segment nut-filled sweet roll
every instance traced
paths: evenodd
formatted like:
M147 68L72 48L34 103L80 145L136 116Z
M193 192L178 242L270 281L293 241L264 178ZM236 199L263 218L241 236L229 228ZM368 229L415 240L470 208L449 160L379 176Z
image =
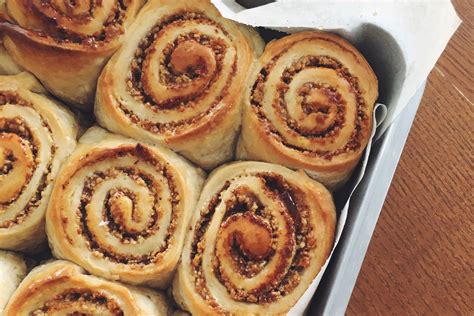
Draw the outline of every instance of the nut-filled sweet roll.
M303 169L311 176L333 190L347 181L361 157L370 137L373 126L373 108L378 95L378 83L374 73L364 57L349 43L338 36L321 32L311 31L290 35L270 43L254 68L243 103L244 109L242 133L237 150L237 157L241 159L266 161L283 165L295 169Z
M85 110L92 110L97 79L105 63L121 44L128 27L141 7L143 0L81 0L77 1L61 0L33 0L27 1L5 0L6 13L0 16L0 28L4 45L16 63L36 76L51 93L63 100Z
M177 266L190 220L198 198L203 180L203 172L193 166L183 158L168 149L138 142L118 135L111 134L101 128L93 127L81 137L78 147L64 165L57 179L47 213L46 225L49 242L54 256L77 263L91 273L106 278L133 284L162 288L166 288Z
M77 135L79 127L74 116L56 101L46 95L44 89L34 77L27 73L23 73L15 76L0 76L0 249L5 249L29 253L39 251L42 246L46 246L46 237L44 225L45 214L55 179L63 162L75 148Z
M232 159L240 123L240 100L247 75L261 44L257 33L223 18L209 0L152 0L145 5L133 25L125 44L114 56L107 65L99 80L96 101L95 111L99 124L111 131L144 141L161 144L178 152L199 166L209 170L224 162Z
M172 285L174 297L181 307L195 315L278 315L287 313L303 294L314 279L327 259L333 246L336 220L335 208L331 194L320 184L311 179L302 172L295 172L281 166L259 162L240 162L221 167L211 174L203 189L185 244L180 264Z
M130 286L105 280L95 276L89 275L80 267L70 262L60 260L47 263L32 270L26 277L12 296L4 311L4 316L30 315L108 315L167 316L172 314L172 308L163 294L149 289Z

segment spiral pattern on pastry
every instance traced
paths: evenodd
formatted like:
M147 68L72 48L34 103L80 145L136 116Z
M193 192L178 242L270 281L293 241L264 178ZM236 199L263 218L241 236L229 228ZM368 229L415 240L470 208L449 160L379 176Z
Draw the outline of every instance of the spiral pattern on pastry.
M220 168L211 174L203 189L192 224L192 229L187 237L180 264L173 283L173 294L178 303L193 314L236 314L269 315L286 313L300 298L316 276L327 259L333 246L336 220L335 207L330 193L320 184L309 178L302 172L295 172L281 166L259 162L239 162Z
M6 16L0 17L0 29L3 33L3 43L12 56L15 62L38 77L51 92L63 100L87 110L92 108L97 79L106 61L120 45L128 26L134 18L144 0L31 0L6 0Z
M374 73L364 58L356 49L343 39L328 33L312 31L293 34L270 43L254 69L244 101L244 112L242 134L238 147L238 158L250 160L258 160L281 164L294 169L305 169L310 175L330 188L336 188L346 181L357 164L369 140L373 125L373 108L378 95L378 83Z
M14 76L0 76L0 249L30 252L38 249L46 240L44 229L44 216L55 178L63 161L75 148L78 127L73 115L51 99L44 95L45 91L33 77L26 73Z
M100 128L94 127L87 131L81 139L77 148L62 168L55 185L46 218L49 243L54 255L58 258L66 259L76 263L95 275L132 284L141 284L164 289L170 281L179 260L189 222L202 185L202 172L174 153L166 149L144 144L116 135L111 134Z
M89 275L80 267L72 263L60 260L48 263L38 267L31 271L13 294L5 309L4 316L28 315L113 315L118 316L129 315L146 316L153 315L162 316L170 315L172 310L164 295L148 289L135 287L104 280L95 276Z
M201 167L210 169L233 158L236 137L240 124L240 110L241 90L254 57L250 45L258 45L257 35L229 20L225 20L208 0L186 0L180 1L152 0L145 5L131 28L125 44L106 66L99 80L95 111L99 124L114 132L145 141L162 144L180 153ZM256 37L248 40L250 36Z

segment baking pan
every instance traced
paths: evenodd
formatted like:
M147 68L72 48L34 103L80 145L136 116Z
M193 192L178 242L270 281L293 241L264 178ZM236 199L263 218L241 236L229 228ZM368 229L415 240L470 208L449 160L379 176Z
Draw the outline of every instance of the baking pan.
M352 198L346 224L340 241L318 288L313 298L308 311L307 315L343 315L347 307L369 244L391 183L410 130L425 89L424 84L412 99L406 109L374 145L364 178Z

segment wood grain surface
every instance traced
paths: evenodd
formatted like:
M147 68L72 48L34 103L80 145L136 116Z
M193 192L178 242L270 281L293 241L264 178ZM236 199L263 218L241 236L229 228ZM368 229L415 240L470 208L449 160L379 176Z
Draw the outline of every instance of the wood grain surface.
M347 315L474 315L474 149L474 64L474 0L453 1L463 22L429 78L425 94L372 240L347 311Z

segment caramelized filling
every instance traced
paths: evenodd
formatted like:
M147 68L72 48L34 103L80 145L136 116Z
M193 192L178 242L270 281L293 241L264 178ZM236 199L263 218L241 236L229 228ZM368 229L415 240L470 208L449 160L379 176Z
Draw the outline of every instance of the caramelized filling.
M277 265L275 279L270 279L259 285L253 291L247 291L232 283L221 266L222 259L217 254L213 261L213 269L215 276L226 288L230 296L237 301L243 302L264 304L273 302L291 292L299 283L301 274L309 264L310 250L317 246L311 232L313 227L309 224L310 212L309 208L304 201L304 193L298 188L292 185L279 175L272 173L258 173L242 175L226 183L221 190L213 196L207 208L201 211L201 217L196 225L192 243L191 262L195 280L195 289L208 304L220 311L220 308L207 287L202 264L204 246L206 241L204 236L217 208L222 202L221 198L223 193L228 190L231 183L241 177L252 176L261 179L265 186L264 195L280 200L286 212L283 216L287 218L287 229L293 237L289 240L285 241L286 245L282 250L286 259L292 257L291 249L295 249L293 259L289 265L283 267L284 262ZM251 278L259 274L272 259L276 252L277 223L270 210L266 208L254 193L244 187L240 187L232 193L232 199L226 201L226 212L222 220L219 234L221 238L222 231L226 231L225 235L228 241L224 242L233 263L233 273L239 274L245 278Z

